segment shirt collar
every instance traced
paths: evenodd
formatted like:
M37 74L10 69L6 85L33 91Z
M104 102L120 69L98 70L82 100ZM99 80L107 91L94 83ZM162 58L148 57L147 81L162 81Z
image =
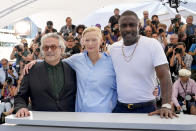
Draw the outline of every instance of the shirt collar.
M59 68L57 67L61 66L61 62L62 64L61 59L58 64L54 66L49 64L45 61L44 62L47 68L51 69L55 68Z
M108 57L110 55L105 52L101 52L102 56L100 59L105 58L105 56ZM87 57L88 57L87 53L88 53L85 49L83 52L86 58Z

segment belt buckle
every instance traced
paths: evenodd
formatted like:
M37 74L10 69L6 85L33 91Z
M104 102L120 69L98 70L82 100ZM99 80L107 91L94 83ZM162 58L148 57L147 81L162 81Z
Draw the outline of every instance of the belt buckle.
M133 104L128 104L128 109L133 109Z

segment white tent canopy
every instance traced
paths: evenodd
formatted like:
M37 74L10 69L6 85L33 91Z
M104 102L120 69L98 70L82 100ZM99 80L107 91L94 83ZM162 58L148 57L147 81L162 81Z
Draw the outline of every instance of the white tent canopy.
M47 20L51 20L54 22L54 26L58 31L61 26L65 24L65 20L68 16L72 17L73 24L84 24L88 26L94 25L97 23L104 25L106 25L110 16L113 15L114 8L119 8L121 12L122 12L128 9L132 10L136 12L141 19L142 15L142 12L147 9L151 15L156 14L160 16L160 20L164 23L168 24L171 18L173 18L176 12L175 9L171 9L166 3L165 7L160 0L55 0L57 1L51 0L2 0L0 6L0 27L3 27L9 24L13 23L26 17L30 17L38 27L44 28ZM183 0L189 2L186 4L181 4L179 9L184 19L189 15L194 15L194 23L196 23L196 0Z

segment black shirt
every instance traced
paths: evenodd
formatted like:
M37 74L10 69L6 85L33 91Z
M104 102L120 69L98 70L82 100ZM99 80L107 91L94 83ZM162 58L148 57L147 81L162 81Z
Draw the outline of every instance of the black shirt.
M53 28L52 30L53 34L55 32L57 32L57 30ZM48 30L45 31L46 34L51 32Z
M117 24L120 17L120 15L116 18L115 16L111 16L109 20L109 23L111 23L111 27L113 30L114 25Z

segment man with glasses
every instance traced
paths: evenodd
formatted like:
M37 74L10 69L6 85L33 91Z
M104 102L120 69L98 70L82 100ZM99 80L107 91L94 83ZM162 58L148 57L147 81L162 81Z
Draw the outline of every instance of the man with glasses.
M24 76L21 85L20 89L15 99L14 107L15 107L14 111L17 112L15 117L24 117L30 115L28 108L28 101L30 96L32 110L39 111L63 111L74 112L75 110L76 83L76 79L75 72L69 65L61 61L61 55L64 53L65 47L63 38L55 33L49 33L42 37L41 41L41 45L40 49L44 56L44 61L35 64L32 69L30 69L28 74Z
M74 54L80 53L80 49L79 49L77 44L76 46L75 40L73 36L68 36L66 39L65 43L66 47L65 52L63 56L63 58L65 58L69 57Z
M176 34L172 34L170 37L170 43L166 45L165 50L165 54L166 52L167 59L169 63L169 67L171 68L169 68L171 73L172 81L174 82L175 81L175 77L172 75L176 74L174 73L176 68L175 66L171 67L170 64L170 58L171 60L173 53L173 49L174 51L178 43L178 35Z
M18 75L16 71L12 66L13 65L9 65L8 60L4 58L1 60L2 67L0 69L0 82L3 86L4 82L8 79L9 76L12 80L12 84L14 84L14 80L17 79L18 79Z

